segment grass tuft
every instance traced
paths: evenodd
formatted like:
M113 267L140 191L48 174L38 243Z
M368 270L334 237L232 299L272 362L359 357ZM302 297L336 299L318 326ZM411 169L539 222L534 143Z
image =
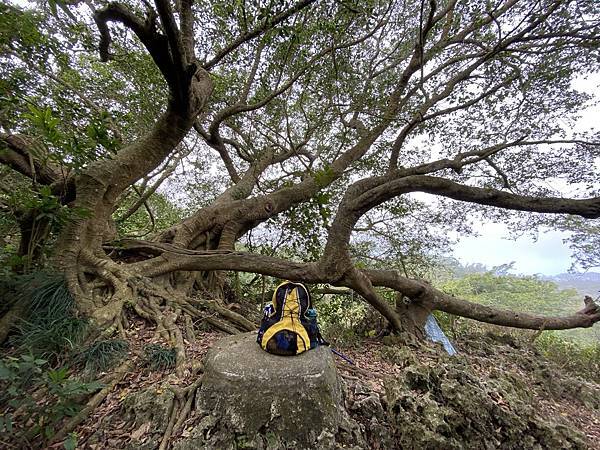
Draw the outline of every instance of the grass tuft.
M106 340L100 340L95 342L81 352L78 358L84 366L86 372L91 373L96 373L106 371L122 360L127 354L129 347L128 341L120 339L108 339Z
M88 328L88 321L83 318L77 317L75 313L75 302L69 291L61 275L44 272L36 272L20 279L16 286L16 301L22 302L26 308L25 318L16 327L19 333L12 339L19 352L26 352L56 362L64 360L64 356L79 344L85 336Z
M160 370L171 369L175 367L176 359L176 351L174 348L170 348L157 344L149 344L144 347L144 353L145 365L152 370Z

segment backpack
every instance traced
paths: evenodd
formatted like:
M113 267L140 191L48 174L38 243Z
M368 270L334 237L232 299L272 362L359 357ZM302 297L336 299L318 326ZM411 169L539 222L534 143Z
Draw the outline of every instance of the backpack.
M263 311L263 317L257 339L262 348L268 352L280 355L297 355L317 346L325 343L320 334L316 318L316 311L312 307L311 297L306 287L302 284L285 281L276 288L271 303L266 305Z

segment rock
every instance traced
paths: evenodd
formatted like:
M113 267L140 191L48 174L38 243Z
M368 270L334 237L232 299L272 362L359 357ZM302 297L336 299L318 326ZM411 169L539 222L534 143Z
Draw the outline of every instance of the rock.
M155 385L126 397L123 402L123 407L124 419L128 422L133 422L135 428L147 423L152 423L152 431L162 434L165 430L170 417L171 406L174 399L174 393L169 387L169 382L164 382L159 385Z
M169 387L169 382L164 382L159 385L155 385L126 397L123 402L123 417L127 423L133 423L134 430L131 434L132 442L128 448L144 450L157 448L166 429L170 416L172 404L174 400L174 393Z
M539 416L530 401L527 387L514 383L510 377L494 379L480 379L472 371L472 367L463 363L457 358L450 362L443 362L432 366L417 364L406 369L398 379L387 381L385 386L388 400L387 418L396 431L395 443L398 448L448 449L477 448L487 449L506 448L538 449L544 448L587 449L583 434Z
M335 436L342 419L342 394L331 352L328 348L322 346L294 357L286 357L268 354L258 346L254 332L228 337L217 343L207 354L203 381L196 403L196 408L202 415L218 417L219 428L227 431L230 436L236 436L236 448L269 448L273 446L286 445L296 448L317 448L331 445L331 436ZM193 433L196 445L201 445L205 448L229 448L221 439L206 439L206 433Z
M376 418L380 420L384 420L384 412L379 395L377 393L373 393L365 398L358 400L353 404L352 409L360 411L364 416Z
M401 368L404 368L411 365L414 365L417 361L416 355L414 350L407 346L391 346L387 345L382 348L381 353L382 357L387 360L395 364Z

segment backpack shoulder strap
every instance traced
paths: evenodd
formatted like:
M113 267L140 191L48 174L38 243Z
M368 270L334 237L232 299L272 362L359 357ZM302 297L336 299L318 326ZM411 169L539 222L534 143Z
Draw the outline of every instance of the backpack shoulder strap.
M308 299L308 308L312 308L312 299L309 291L304 284L300 283L294 283L296 286L302 288L306 294Z
M275 288L272 298L272 303L274 310L273 314L271 315L275 315L277 312L278 314L277 305L277 295L280 289L281 288L286 285L290 284L290 282L289 281L285 281L281 283ZM287 295L288 293L287 290L284 296L284 302Z

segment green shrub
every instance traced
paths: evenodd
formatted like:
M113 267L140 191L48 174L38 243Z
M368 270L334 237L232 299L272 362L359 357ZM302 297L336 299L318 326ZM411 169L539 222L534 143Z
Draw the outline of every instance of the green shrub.
M95 392L103 386L95 381L87 383L69 376L69 370L65 367L53 370L47 367L48 361L29 355L23 355L19 358L10 357L0 360L0 433L8 443L18 446L24 442L28 442L41 440L47 442L53 437L65 418L74 416L82 408L81 396ZM33 396L36 391L46 392L42 400ZM71 436L66 440L73 444L74 436ZM14 417L18 408L21 412L18 417Z
M365 316L368 307L365 302L361 301L358 296L344 295L328 295L320 301L316 307L319 314L319 323L324 328L335 325L340 325L349 328L354 328Z
M558 365L563 369L586 379L600 383L600 342L589 344L584 344L579 341L575 341L559 336L558 333L551 331L545 331L536 340L534 345L545 357Z
M62 317L69 315L75 306L74 301L64 281L62 275L43 272L38 272L32 275L32 283L25 288L23 294L28 296L28 309L30 314L38 316L45 315L53 318Z
M18 255L18 247L13 244L8 244L4 245L0 245L0 294L8 293L14 283L15 273L15 268L23 266L24 258ZM5 297L0 302L0 314L9 305L10 297L3 296Z
M459 339L466 334L476 331L483 332L485 327L489 327L488 325L475 321L443 312L441 311L433 311L433 315L444 332L450 339Z
M74 349L77 344L83 340L87 329L87 321L76 317L65 317L60 319L50 320L23 321L18 325L19 335L13 340L17 346L19 352L29 351L37 356L43 357L56 362L64 361L70 351Z
M362 337L351 328L341 324L331 324L324 326L322 333L326 340L331 343L335 347L353 347L358 346Z

